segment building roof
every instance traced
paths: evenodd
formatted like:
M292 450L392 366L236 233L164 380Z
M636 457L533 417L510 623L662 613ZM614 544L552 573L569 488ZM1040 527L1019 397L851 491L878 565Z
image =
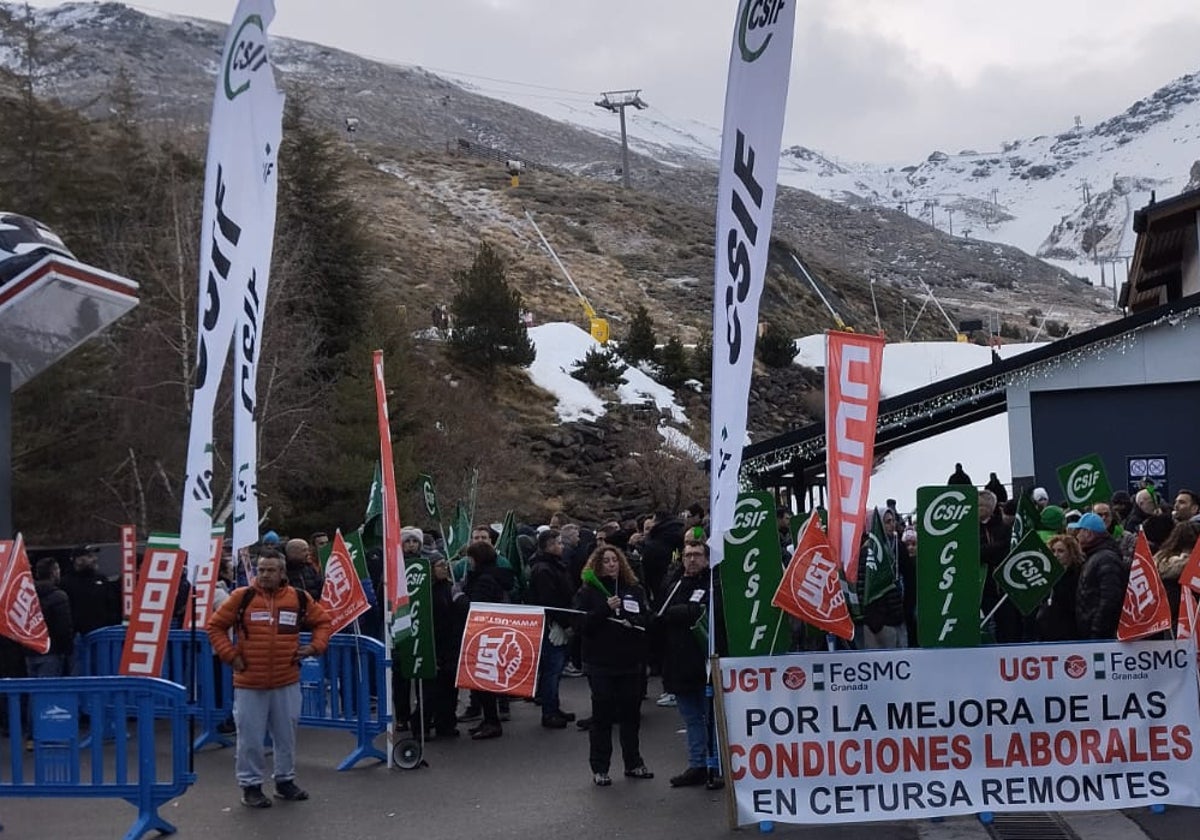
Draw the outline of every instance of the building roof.
M1175 301L1183 295L1183 271L1185 259L1189 254L1195 257L1197 237L1197 213L1200 209L1200 189L1186 192L1161 202L1153 201L1133 214L1133 228L1137 239L1127 281L1121 291L1119 304L1133 313Z

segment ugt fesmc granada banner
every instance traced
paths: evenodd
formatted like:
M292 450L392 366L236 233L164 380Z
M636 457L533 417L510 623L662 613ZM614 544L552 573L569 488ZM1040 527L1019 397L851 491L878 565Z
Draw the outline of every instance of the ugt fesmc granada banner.
M1194 650L1190 642L1094 643L835 653L719 660L721 719L738 825L765 820L802 823L916 819L983 812L1063 811L1132 808L1153 804L1200 805L1200 760L1195 751L1200 718Z

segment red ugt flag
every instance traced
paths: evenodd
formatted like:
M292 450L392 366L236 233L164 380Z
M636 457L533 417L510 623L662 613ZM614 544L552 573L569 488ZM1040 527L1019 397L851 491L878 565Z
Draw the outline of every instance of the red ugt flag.
M324 569L325 578L322 593L322 606L330 616L333 633L339 632L370 608L362 583L357 574L347 546L338 528L332 543L332 548Z
M839 577L839 564L820 525L819 517L814 514L805 523L794 554L772 599L771 604L808 623L848 640L853 637L854 630Z
M1118 641L1131 641L1168 630L1171 625L1170 609L1165 590L1144 533L1139 532L1124 599L1117 635Z
M25 551L22 537L19 533L15 541L0 541L0 620L0 634L40 654L48 654L51 643Z

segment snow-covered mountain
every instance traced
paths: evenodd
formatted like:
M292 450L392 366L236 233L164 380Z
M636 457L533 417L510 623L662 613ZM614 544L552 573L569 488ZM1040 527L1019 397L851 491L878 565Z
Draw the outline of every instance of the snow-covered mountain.
M783 150L779 182L852 205L879 205L902 210L945 231L972 238L1011 244L1099 284L1102 270L1106 286L1125 279L1126 261L1133 251L1132 213L1149 202L1153 191L1162 199L1200 184L1200 72L1171 82L1118 115L1092 126L1078 124L1033 138L998 140L994 150L933 151L924 161L910 165L853 163L796 144ZM667 152L684 150L715 160L719 153L720 129L690 121L665 119L651 110L629 113L630 146L652 157L667 158ZM501 93L510 102L612 137L620 136L615 119L594 107L588 110L566 100Z

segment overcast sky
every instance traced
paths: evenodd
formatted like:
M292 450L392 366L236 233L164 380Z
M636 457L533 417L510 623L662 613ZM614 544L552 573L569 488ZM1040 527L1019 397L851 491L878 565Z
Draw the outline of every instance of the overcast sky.
M1065 130L1078 114L1087 125L1116 114L1169 81L1200 68L1200 3L1192 0L878 0L796 0L798 8L784 145L807 145L841 159L884 162L916 160L934 150L993 149L1003 140ZM737 0L278 0L271 32L450 74L471 75L484 93L520 85L589 103L602 91L638 87L651 107L666 118L692 117L719 126ZM237 0L152 0L132 6L229 22ZM34 0L36 6L59 5L47 0Z

